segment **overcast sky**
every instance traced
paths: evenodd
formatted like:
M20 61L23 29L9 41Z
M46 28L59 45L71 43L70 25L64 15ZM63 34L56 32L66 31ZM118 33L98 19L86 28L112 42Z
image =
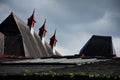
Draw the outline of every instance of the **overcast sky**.
M90 38L93 35L112 36L113 40L113 44L115 48L118 57L119 55L120 57L120 0L1 0L0 3L0 23L12 12L13 12L25 22L27 23L27 20L32 13L34 8L35 8L35 17L37 22L35 26L35 30L38 34L38 30L42 25L45 19L47 19L46 23L47 31L46 40L49 42L50 37L52 36L56 28L57 30L57 40L58 38L57 46L58 50L60 50L61 51L63 55L70 55L77 54L81 51L80 50Z

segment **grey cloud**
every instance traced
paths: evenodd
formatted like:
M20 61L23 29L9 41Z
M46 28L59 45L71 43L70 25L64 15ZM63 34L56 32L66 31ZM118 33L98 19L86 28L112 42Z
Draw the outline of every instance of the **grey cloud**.
M97 23L98 24L94 23L96 25L89 25L91 26L91 30L93 30L89 32L105 35L108 35L118 37L120 37L119 31L120 27L119 25L120 25L119 21L120 23L120 15L116 15L112 13L109 12L107 16L105 16L105 19L103 16L102 20L97 22ZM105 14L106 14L106 13L105 12Z
M95 21L97 19L98 19L103 16L105 11L107 10L112 11L119 11L120 4L119 6L118 4L120 1L118 0L106 0L102 1L98 0L73 0L75 1L71 0L60 0L56 2L60 3L58 4L61 5L66 11L70 11L69 12L70 13L75 15L71 16L71 19L76 20L73 22L77 21L78 23L78 21L82 23L84 22Z
M55 28L57 28L57 34L58 42L58 46L63 47L67 53L64 54L68 54L79 53L80 48L81 48L92 35L92 34L105 35L111 35L115 38L117 38L117 42L119 40L120 36L119 29L120 31L120 4L120 0L1 0L0 3L1 4L5 4L4 5L7 9L2 11L0 13L2 17L2 19L0 17L0 21L2 20L8 16L11 11L15 12L21 19L27 22L27 18L31 15L33 8L36 8L36 14L35 12L36 17L36 21L37 21L35 30L38 32L38 28L43 24L45 18L47 18L47 24L46 22L48 32L47 33L46 39L49 41L50 35L51 37L54 32ZM108 16L106 18L106 12L108 12ZM2 6L0 5L0 11L1 11Z

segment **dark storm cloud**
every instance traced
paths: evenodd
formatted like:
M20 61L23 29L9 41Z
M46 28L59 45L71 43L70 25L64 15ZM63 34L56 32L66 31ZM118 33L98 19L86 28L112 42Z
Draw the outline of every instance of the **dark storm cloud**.
M61 5L65 7L64 8L68 11L71 11L69 12L74 14L74 16L70 16L72 17L70 18L75 20L76 18L76 22L82 23L86 22L86 23L90 21L90 22L93 21L94 21L101 18L103 15L104 17L105 12L108 11L112 13L112 12L120 14L118 13L120 13L120 9L119 9L120 7L119 2L120 4L120 0L102 0L104 1L96 0L73 0L75 1L71 0L68 1L60 0L57 2ZM113 16L114 18L114 15Z
M107 35L111 35L120 37L120 35L118 35L120 29L119 24L120 26L120 8L119 10L120 6L120 0L106 0L102 1L98 0L73 0L75 1L71 0L60 0L56 2L60 3L58 4L63 6L66 11L70 12L70 14L75 14L72 16L68 18L71 19L67 21L63 20L62 22L64 23L64 21L66 25L81 24L85 23L85 25L83 25L84 29L81 29L86 31L86 28L84 27L90 28L93 30L89 30L89 33L95 34L97 32L97 34ZM105 14L108 21L106 26L104 27L108 27L108 29L104 29L102 26L104 26L104 23L104 22L100 24L103 24L103 25L100 26L102 27L98 29L100 30L95 29L99 27L96 27L101 25L96 25L95 27L92 27L91 23L95 24L96 21L99 20L105 16ZM101 33L102 29L104 32L105 33ZM106 11L109 14L107 15L106 16ZM75 23L70 23L70 22L74 22ZM87 23L87 27L86 25ZM96 31L94 30L98 30ZM112 25L109 25L110 24Z

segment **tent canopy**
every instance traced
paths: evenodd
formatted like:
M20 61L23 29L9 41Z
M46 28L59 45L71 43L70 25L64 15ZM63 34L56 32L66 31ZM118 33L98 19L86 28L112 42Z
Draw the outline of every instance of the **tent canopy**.
M0 47L0 49L3 53L3 48L4 50L4 54L8 54L20 56L29 56L34 58L41 57L50 57L54 55L54 53L53 53L51 48L47 41L44 42L46 42L45 46L44 43L43 45L39 36L39 35L34 32L34 34L33 36L30 32L30 30L26 23L25 23L18 17L13 13L11 13L0 25L0 31L4 36L5 37L1 36L0 37L0 46L2 45L2 47ZM59 54L57 50L56 52L56 55L61 56L60 53ZM4 43L2 42L4 41ZM4 37L4 40L3 39ZM4 44L4 47L3 45Z

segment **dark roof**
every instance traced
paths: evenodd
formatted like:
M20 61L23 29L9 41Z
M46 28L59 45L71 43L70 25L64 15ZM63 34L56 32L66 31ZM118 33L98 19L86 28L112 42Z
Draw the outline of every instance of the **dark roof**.
M0 25L0 32L1 32L5 35L18 35L20 32L18 28L17 26L16 28L17 24L15 20L15 16L16 17L12 12Z
M5 36L5 37L9 38L6 40L8 40L7 42L12 42L12 39L13 41L16 37L17 36L21 35L21 40L22 38L21 43L22 41L22 46L18 48L22 48L25 50L21 53L20 54L23 54L24 52L24 56L28 56L36 58L37 57L48 57L55 54L52 53L54 52L49 52L53 50L48 51L48 48L49 48L51 48L47 46L49 45L50 47L49 43L48 45L44 45L47 47L47 49L45 48L41 41L40 37L35 32L33 36L30 32L30 30L26 23L25 23L19 18L14 14L12 13L1 23L0 28L0 32L2 32ZM15 53L11 53L9 54L14 54L15 55L19 53L17 52ZM4 46L4 48L9 46L6 46L8 45ZM0 40L1 40L1 36L0 35ZM20 46L20 44L17 45ZM10 34L11 32L11 36ZM5 43L6 45L6 41ZM11 47L10 45L9 47ZM10 53L6 53L8 54ZM22 55L18 55L20 56ZM1 41L0 42L1 44ZM8 44L10 43L7 43Z
M103 36L93 35L84 46L81 50L79 54L82 55L84 54L84 56L101 56L110 57L114 55L114 52L113 48L114 50L112 42L112 37L110 36Z

